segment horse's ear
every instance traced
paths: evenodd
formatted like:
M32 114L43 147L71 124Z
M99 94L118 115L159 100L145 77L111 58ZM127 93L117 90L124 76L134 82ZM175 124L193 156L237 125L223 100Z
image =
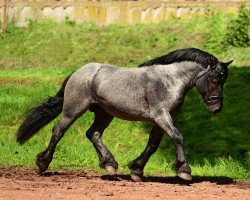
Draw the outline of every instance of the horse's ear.
M223 61L222 64L224 67L228 67L233 61L233 60L230 61L225 63Z

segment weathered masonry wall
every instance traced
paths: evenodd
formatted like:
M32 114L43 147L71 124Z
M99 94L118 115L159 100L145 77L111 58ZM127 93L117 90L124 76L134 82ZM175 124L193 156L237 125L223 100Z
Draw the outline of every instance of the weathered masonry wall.
M23 26L27 25L27 19L38 20L49 18L59 22L68 18L78 23L87 22L94 22L101 25L106 25L111 23L130 24L138 23L157 22L167 20L173 16L183 19L187 19L199 15L204 15L208 8L213 12L229 12L236 13L240 4L244 3L246 7L250 7L250 0L179 0L167 0L163 1L159 0L140 0L136 1L102 0L97 1L93 0L35 0L7 0L7 18L8 22L13 21L19 26ZM3 15L3 0L1 0L0 9L0 15Z

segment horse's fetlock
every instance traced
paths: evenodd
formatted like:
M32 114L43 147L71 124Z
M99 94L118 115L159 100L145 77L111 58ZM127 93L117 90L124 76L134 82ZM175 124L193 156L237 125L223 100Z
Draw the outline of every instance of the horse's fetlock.
M100 160L99 165L101 168L105 168L106 165L108 161L106 157L103 156Z
M52 159L51 155L50 157L46 152L42 152L37 155L36 163L45 163L47 166L47 163L50 163Z
M133 169L132 171L131 169L131 174L133 174L137 176L142 178L143 176L143 170L141 169Z
M112 166L116 169L118 169L118 164L111 155L106 155L102 157L99 165L100 165L101 168L105 168L107 166Z
M191 174L191 169L188 163L186 161L184 162L175 162L172 167L173 171L174 170L178 173L184 173Z
M49 158L51 157L46 156L45 152L41 152L43 153L40 153L37 155L36 164L35 172L38 174L41 174L46 171L52 159L53 158Z

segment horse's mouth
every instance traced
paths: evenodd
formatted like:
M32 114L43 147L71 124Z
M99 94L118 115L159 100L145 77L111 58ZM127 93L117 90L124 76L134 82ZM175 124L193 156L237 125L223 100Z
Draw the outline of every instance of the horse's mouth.
M216 104L208 105L207 108L209 112L214 114L218 113L222 110L223 106L223 104L222 103L218 103Z

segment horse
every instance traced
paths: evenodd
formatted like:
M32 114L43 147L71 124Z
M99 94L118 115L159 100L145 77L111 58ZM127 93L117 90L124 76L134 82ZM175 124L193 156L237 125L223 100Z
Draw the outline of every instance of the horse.
M196 87L206 105L209 112L214 113L221 111L223 104L222 90L228 74L228 66L234 61L224 62L220 61L214 56L207 52L194 48L187 48L173 51L163 56L148 61L141 64L136 68L132 68L120 67L108 64L94 63L87 64L66 78L57 94L37 106L30 109L21 125L18 129L16 139L18 143L23 144L27 141L43 127L49 123L54 119L62 112L61 118L53 127L50 142L46 150L37 155L35 171L38 175L44 173L52 160L57 144L71 125L88 110L94 113L94 121L90 128L86 131L86 135L93 145L99 158L99 163L100 167L106 169L110 175L117 175L118 164L114 157L107 147L102 143L102 135L104 131L115 117L126 120L151 122L153 124L146 147L139 157L129 163L128 167L131 171L131 179L134 181L142 181L144 167L153 153L155 153L164 134L167 133L172 140L176 150L176 159L172 167L176 172L177 176L185 180L192 180L191 170L186 157L183 146L183 136L174 125L173 118L179 111L184 100L185 95L191 88Z

